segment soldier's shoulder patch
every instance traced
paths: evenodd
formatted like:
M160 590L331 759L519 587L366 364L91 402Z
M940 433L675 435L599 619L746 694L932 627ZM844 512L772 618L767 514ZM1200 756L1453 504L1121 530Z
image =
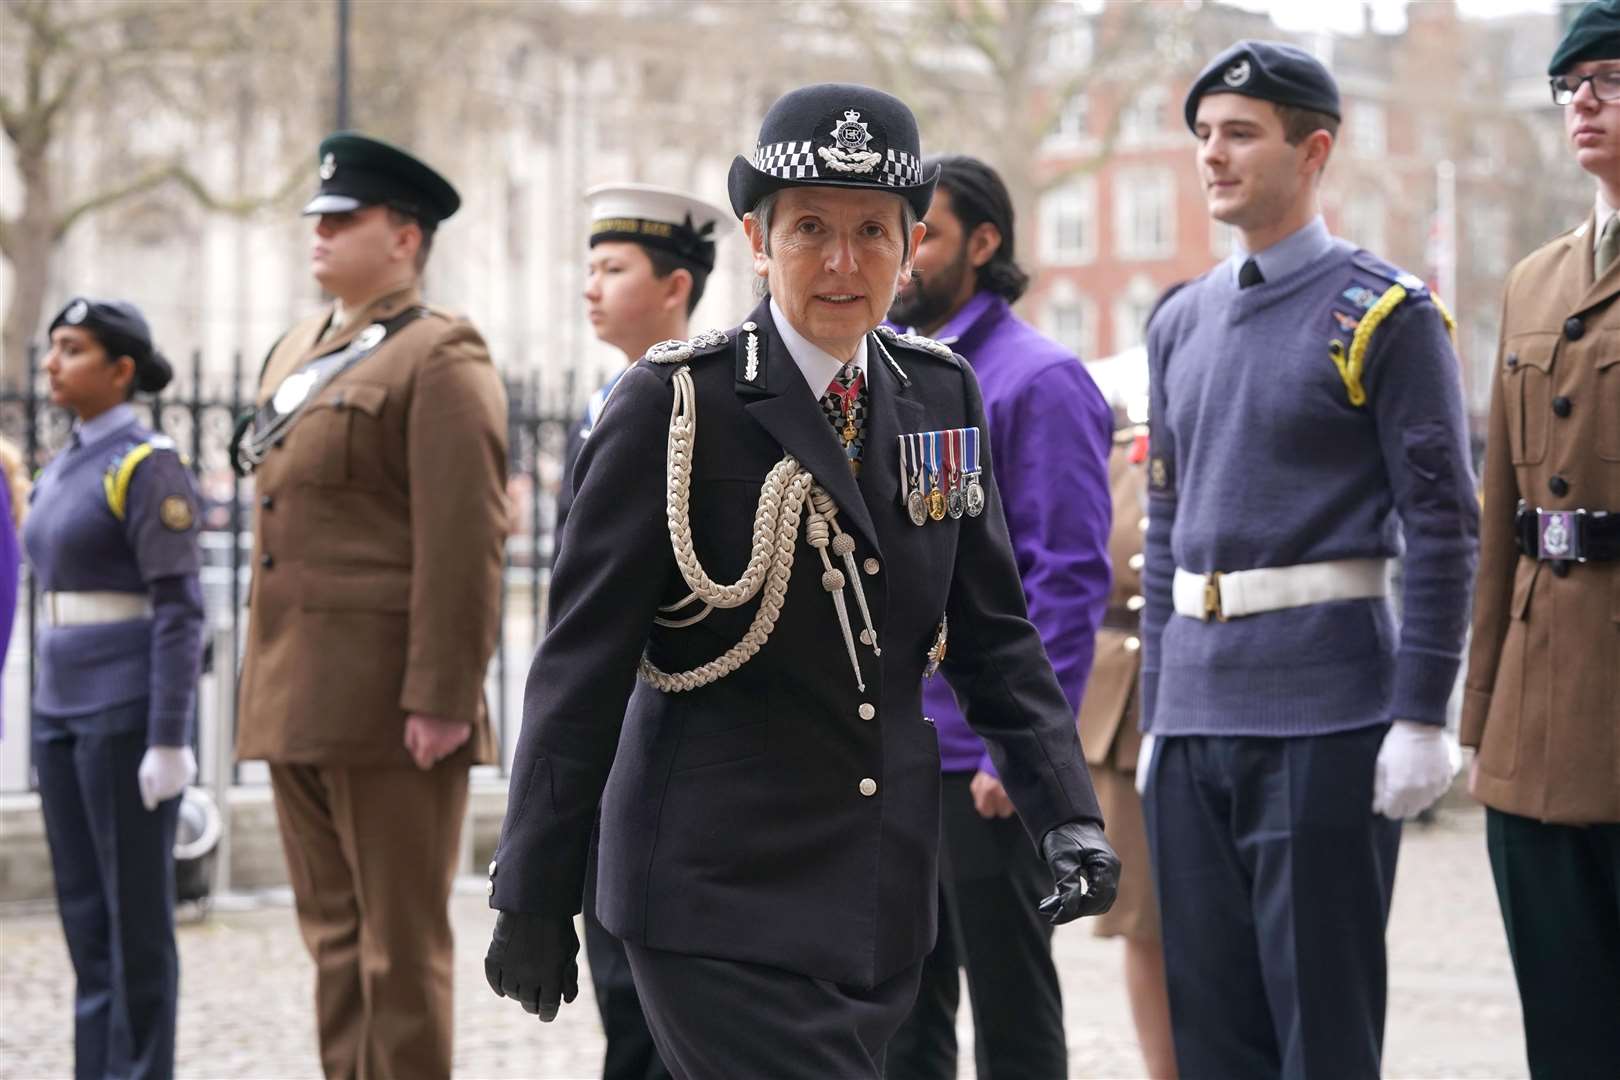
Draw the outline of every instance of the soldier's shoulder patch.
M878 334L885 340L901 347L928 354L936 358L956 363L957 359L956 354L946 345L934 339L923 335L899 332L886 325L879 325L876 329Z
M712 329L703 332L688 340L672 339L657 343L648 349L643 359L652 364L675 364L688 362L697 356L716 352L730 340L726 331Z
M177 532L184 532L193 526L195 518L190 501L182 495L175 494L165 497L159 505L159 519L167 529Z
M1158 494L1172 495L1175 491L1174 463L1164 454L1154 454L1149 457L1148 470L1148 484L1151 491Z

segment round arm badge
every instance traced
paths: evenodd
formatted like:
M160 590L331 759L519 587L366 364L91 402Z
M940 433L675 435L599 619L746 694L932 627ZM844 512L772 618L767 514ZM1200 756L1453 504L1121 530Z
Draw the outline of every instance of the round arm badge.
M159 506L159 518L162 524L171 531L182 532L189 530L194 524L195 518L190 502L184 496L176 494L165 497Z

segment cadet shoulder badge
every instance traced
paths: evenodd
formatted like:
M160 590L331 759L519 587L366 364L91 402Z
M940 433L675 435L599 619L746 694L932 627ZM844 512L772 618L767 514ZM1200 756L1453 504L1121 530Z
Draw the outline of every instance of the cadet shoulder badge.
M160 504L159 513L160 522L168 529L175 532L183 532L191 528L195 519L190 503L184 496L176 494L165 497Z

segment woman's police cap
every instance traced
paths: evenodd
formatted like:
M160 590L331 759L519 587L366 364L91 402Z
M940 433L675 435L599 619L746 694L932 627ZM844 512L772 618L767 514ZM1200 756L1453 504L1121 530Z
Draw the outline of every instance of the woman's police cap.
M721 209L675 189L645 184L613 184L596 186L585 193L591 219L589 246L610 241L628 241L661 250L705 271L713 271L717 241L733 228Z
M319 192L303 209L305 215L352 212L367 206L383 204L416 218L425 228L432 228L455 213L461 201L454 187L441 175L409 153L385 142L352 132L338 132L321 141L318 153Z
M1204 95L1214 93L1237 93L1282 105L1322 112L1337 118L1342 115L1337 84L1324 65L1303 50L1289 44L1246 40L1238 42L1221 53L1204 68L1188 92L1184 107L1184 117L1189 129L1195 130L1198 105Z
M937 167L925 178L917 123L910 109L896 97L862 85L828 83L799 88L782 96L766 113L753 155L735 157L728 179L729 200L738 219L744 217L767 193L793 186L827 186L886 190L906 199L919 218L927 214L938 173Z
M135 382L137 389L151 393L160 391L172 379L172 366L154 347L149 326L143 314L134 304L120 300L97 300L85 297L75 297L68 302L50 323L48 333L65 326L81 328L92 334L106 350L112 360L122 356L130 356L136 368Z
M1583 61L1620 58L1620 0L1599 0L1587 4L1575 15L1549 63L1548 76L1556 76L1565 73L1574 65Z

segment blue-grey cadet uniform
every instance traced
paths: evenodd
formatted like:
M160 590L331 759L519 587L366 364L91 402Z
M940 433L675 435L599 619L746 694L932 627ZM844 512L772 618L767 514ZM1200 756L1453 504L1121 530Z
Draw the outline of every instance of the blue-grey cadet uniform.
M174 797L147 812L137 785L137 769L148 745L179 746L189 744L205 617L200 588L196 490L171 441L141 426L131 408L123 404L77 427L71 445L46 465L34 489L23 539L36 579L45 594L125 594L150 614L107 622L53 617L49 601L38 643L38 678L33 704L34 755L62 922L77 981L75 1009L76 1076L167 1077L173 1072L178 964L173 925L172 855L179 799Z

